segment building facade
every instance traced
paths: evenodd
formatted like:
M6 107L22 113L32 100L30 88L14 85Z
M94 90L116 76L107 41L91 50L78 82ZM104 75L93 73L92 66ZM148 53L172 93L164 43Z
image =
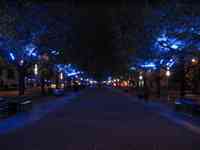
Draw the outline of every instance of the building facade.
M14 66L6 64L7 65L1 65L0 68L0 89L16 88L17 88L18 82L18 74L16 68Z

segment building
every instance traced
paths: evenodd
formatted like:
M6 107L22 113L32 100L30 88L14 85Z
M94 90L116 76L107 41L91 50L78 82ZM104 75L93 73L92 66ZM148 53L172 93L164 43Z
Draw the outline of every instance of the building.
M16 68L14 66L6 64L2 65L0 67L0 89L16 88L18 83L18 74Z

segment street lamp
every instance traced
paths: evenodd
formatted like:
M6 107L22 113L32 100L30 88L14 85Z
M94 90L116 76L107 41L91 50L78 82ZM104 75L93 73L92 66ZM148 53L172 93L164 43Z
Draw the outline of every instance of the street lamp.
M60 76L60 80L63 80L63 73L61 71Z
M197 64L198 62L198 60L194 58L193 57L191 61L192 63L193 64Z
M34 73L36 77L38 74L38 65L36 63L34 66Z
M168 69L166 72L166 76L169 77L170 77L171 73Z
M196 61L195 57L194 59L193 57L191 61L193 62L191 63L193 63L197 62Z
M22 65L23 67L24 62L23 58L22 61L21 59L19 63L21 67Z
M139 80L143 80L143 76L141 74L139 77Z
M143 87L144 85L144 79L142 75L140 73L139 78L139 87Z
M169 102L169 78L171 74L170 70L169 69L168 67L166 72L167 82L167 99Z

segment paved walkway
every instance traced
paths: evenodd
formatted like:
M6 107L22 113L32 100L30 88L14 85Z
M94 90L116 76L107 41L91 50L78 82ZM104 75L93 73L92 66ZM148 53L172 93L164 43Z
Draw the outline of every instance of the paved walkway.
M109 89L89 89L79 96L74 102L66 104L58 109L56 109L44 117L40 120L22 128L16 130L5 135L0 135L0 144L2 150L11 150L15 149L22 150L99 150L177 150L200 150L200 135L186 128L180 124L178 124L172 120L161 115L151 107L147 107L143 104L135 102L134 99L120 92Z
M0 134L7 134L25 126L32 124L41 119L51 112L63 107L65 104L71 102L71 100L80 94L81 93L69 93L62 97L48 97L49 99L48 101L47 98L43 98L44 100L43 102L41 97L41 102L35 103L34 102L32 110L28 112L17 113L16 115L11 116L6 119L1 119L0 122Z

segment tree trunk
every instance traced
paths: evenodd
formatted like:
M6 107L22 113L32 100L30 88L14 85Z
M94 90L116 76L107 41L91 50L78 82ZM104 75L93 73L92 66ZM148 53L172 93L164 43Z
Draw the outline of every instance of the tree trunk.
M156 95L159 99L160 98L161 92L160 88L161 90L161 82L160 69L159 70L156 76Z
M18 80L19 78L18 85L18 92L19 96L24 95L25 91L25 69L22 67L18 67L18 76L19 74Z
M60 88L59 87L59 75L57 75L56 78L56 89Z
M46 91L45 93L45 81L44 77L41 77L41 94L44 95L45 95Z
M193 83L193 87L192 90L193 94L199 94L199 87L200 77L199 79L200 75L200 67L198 63L198 65L197 68L198 66L197 70L194 70L198 72L194 74L192 82Z
M185 88L186 84L185 75L185 58L183 57L182 56L181 61L182 61L180 65L180 70L181 68L180 73L180 97L183 98L185 97Z

